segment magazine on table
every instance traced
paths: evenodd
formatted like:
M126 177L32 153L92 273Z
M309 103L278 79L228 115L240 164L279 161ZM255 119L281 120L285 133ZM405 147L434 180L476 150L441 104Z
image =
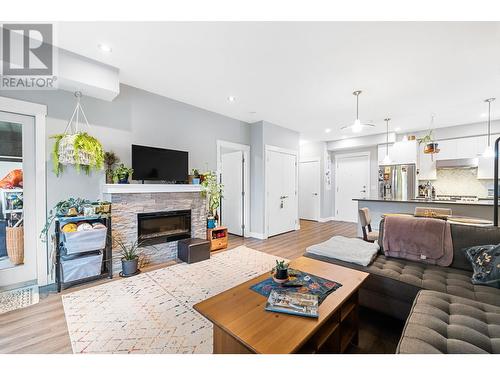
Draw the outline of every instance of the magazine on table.
M317 295L306 293L300 293L293 291L287 290L273 289L269 295L265 310L269 311L316 318L318 317L319 299Z

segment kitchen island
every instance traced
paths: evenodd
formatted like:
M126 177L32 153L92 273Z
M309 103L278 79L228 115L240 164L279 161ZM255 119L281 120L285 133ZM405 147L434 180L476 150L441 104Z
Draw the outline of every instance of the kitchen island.
M358 202L358 209L365 207L369 208L372 219L372 229L377 231L383 214L392 213L404 213L413 214L416 207L425 207L448 208L452 210L452 214L456 216L463 216L472 217L489 220L493 220L493 200L481 200L474 202L449 201L414 199L410 200L395 200L373 199L353 199ZM360 226L358 226L358 235L362 236Z

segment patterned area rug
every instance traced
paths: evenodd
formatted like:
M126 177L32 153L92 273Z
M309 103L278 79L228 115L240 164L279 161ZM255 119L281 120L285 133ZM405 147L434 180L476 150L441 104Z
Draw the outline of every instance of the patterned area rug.
M10 311L26 307L35 304L39 302L39 297L38 286L30 286L3 292L0 292L0 314Z
M184 263L93 287L62 296L63 304L73 351L75 353L213 353L212 324L193 309L193 305L270 270L275 264L277 257L242 246L240 247L214 255L208 260L192 264Z

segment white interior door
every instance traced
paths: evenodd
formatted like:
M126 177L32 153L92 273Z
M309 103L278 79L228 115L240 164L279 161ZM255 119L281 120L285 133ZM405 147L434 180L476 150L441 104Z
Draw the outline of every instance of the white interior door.
M320 216L320 162L317 160L313 161L301 161L299 169L299 217L302 219L318 221Z
M241 236L243 223L243 200L244 196L243 191L243 151L232 151L221 155L221 169L222 183L224 186L221 211L222 224L227 227L229 233Z
M271 236L295 230L298 218L297 201L297 156L289 153L268 150L266 159L267 179L266 185L267 189L268 234Z
M35 182L36 177L35 162L35 123L33 117L0 112L0 179L4 178L8 173L18 169L22 170L22 183L17 182L12 186L4 186L0 191L0 287L8 286L32 281L37 279L37 256L36 252L37 240ZM6 229L13 226L21 219L24 232L24 263L15 265L6 254ZM22 203L18 202L21 197Z
M338 155L336 159L336 185L335 204L336 218L341 221L358 222L358 202L352 200L356 198L367 198L369 195L370 161L369 155L362 155L342 156Z

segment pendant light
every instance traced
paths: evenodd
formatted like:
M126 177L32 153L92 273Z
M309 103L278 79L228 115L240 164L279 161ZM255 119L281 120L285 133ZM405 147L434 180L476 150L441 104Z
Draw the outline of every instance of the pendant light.
M374 124L365 123L361 123L360 119L359 118L359 96L362 92L361 90L353 91L353 95L356 96L356 118L353 124L341 127L341 130L350 129L351 129L353 133L357 133L361 132L364 126L372 127L376 127L375 126Z
M383 164L390 164L391 162L391 160L389 156L389 121L392 119L388 118L383 119L386 123L386 154L383 160Z
M491 103L496 99L494 98L489 98L484 100L484 101L488 103L488 116L487 137L487 146L482 156L486 158L490 158L495 156L494 151L491 145Z

